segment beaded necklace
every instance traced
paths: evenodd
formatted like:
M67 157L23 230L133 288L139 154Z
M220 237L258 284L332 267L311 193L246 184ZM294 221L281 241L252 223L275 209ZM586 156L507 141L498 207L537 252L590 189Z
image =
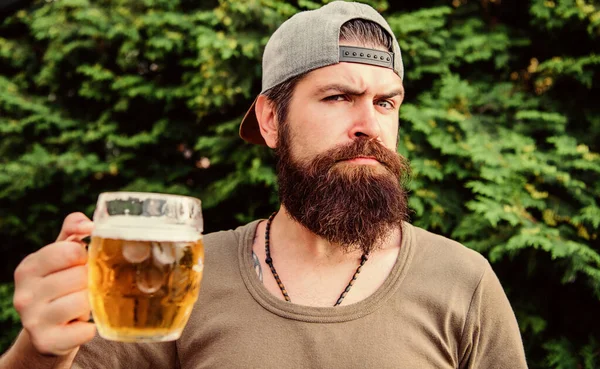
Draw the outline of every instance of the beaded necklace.
M284 297L285 301L291 302L291 300L284 285L275 269L272 259L270 255L270 245L269 241L270 235L270 228L273 220L277 212L274 212L269 218L266 225L265 240L265 252L266 256L265 261L269 267ZM361 257L361 262L350 281L334 305L334 307L340 305L354 284L363 266L368 259L369 255L364 253Z

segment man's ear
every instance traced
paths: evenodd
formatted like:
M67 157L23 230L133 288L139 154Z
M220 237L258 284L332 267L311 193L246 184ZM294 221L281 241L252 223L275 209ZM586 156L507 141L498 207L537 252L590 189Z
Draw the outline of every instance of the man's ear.
M275 148L277 144L278 128L278 123L273 103L266 96L261 94L258 97L255 104L255 111L261 134L266 144L271 148Z

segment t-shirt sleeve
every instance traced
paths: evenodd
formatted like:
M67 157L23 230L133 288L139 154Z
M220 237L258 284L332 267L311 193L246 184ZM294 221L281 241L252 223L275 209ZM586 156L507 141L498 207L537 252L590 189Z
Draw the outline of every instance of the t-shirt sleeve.
M97 335L94 339L88 343L81 346L74 360L73 369L104 369L108 368L115 369L147 369L151 368L180 369L176 346L176 342L146 343L126 343L110 341L103 339Z
M490 265L486 262L487 266L475 291L471 301L462 336L460 352L460 368L513 369L527 368L523 345L518 325L515 316L501 284Z

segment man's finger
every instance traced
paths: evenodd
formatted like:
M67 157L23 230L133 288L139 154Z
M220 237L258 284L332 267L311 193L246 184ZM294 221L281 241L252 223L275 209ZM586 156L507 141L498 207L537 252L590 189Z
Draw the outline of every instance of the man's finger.
M95 325L91 323L77 321L61 326L56 326L39 337L30 335L33 343L40 353L54 355L65 355L79 346L92 340L96 331Z
M68 237L72 235L80 235L82 238L92 233L93 227L93 222L84 214L80 212L68 214L63 223L61 231L56 241L62 241L67 240Z
M68 324L73 321L84 315L89 315L91 309L87 290L82 290L59 298L51 302L46 306L41 318L45 323L51 326Z
M90 341L94 338L96 331L96 326L92 323L76 321L61 328L57 333L57 334L60 339L57 349L63 352L68 352L75 347L79 346Z
M63 241L51 244L26 257L17 268L14 275L15 279L15 284L18 286L22 281L31 280L31 277L42 277L69 268L79 265L84 265L87 260L87 252L79 243Z
M74 267L59 271L48 275L40 281L38 300L44 302L50 302L66 295L86 289L88 286L88 281L87 277L88 273L88 269L86 265L79 265Z

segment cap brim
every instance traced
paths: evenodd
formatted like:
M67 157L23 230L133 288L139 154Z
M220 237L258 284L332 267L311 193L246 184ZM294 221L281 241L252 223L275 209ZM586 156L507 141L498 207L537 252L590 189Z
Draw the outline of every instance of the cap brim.
M255 144L262 145L266 145L266 144L260 132L260 128L256 117L255 106L258 96L254 101L242 120L240 127L239 134L241 138L250 143Z

